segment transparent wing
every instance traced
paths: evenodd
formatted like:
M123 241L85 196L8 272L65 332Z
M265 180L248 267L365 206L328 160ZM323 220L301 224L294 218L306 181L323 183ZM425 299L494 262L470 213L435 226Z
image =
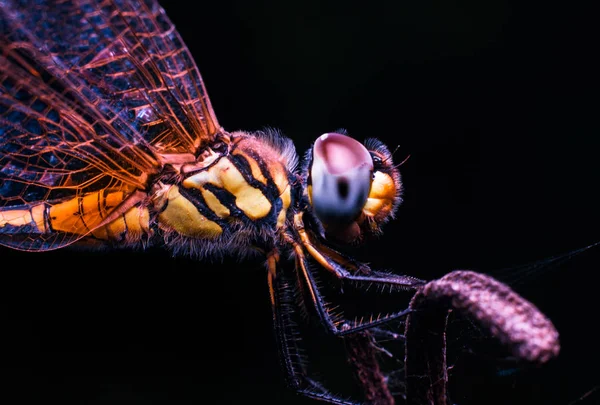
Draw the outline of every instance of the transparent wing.
M160 171L160 154L193 153L213 139L218 127L199 73L186 47L159 5L151 1L76 1L56 2L0 1L0 214L8 210L29 209L41 203L52 204L104 189L120 190L129 194L146 188L149 176ZM47 234L15 239L6 228L0 243L28 250L44 250L64 246L80 238L84 230L76 230L71 234Z
M62 80L72 85L81 93L103 102L102 108L109 110L118 117L127 121L136 132L142 135L147 142L167 153L186 152L193 153L202 145L211 141L219 128L199 72L187 48L162 8L153 0L134 1L124 0L110 1L60 1L1 0L2 35L14 52L21 51L35 54L41 64Z

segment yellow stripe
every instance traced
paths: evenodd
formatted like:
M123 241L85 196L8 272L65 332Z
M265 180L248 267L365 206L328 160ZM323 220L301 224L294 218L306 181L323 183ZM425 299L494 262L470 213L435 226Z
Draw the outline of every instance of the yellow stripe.
M282 208L278 214L277 225L277 229L282 228L285 224L287 214L287 210L291 203L291 188L289 184L284 191L280 196L282 203Z
M38 232L42 233L47 231L45 226L44 213L45 208L44 204L38 204L29 209L9 209L0 211L0 228L9 225L17 227L31 225L36 225Z
M283 165L279 164L272 164L274 165L269 165L268 169L274 182L279 190L280 194L284 193L285 189L289 186L286 169Z
M149 223L150 221L149 210L145 208L134 207L127 211L125 215L125 219L127 223L129 233L127 237L136 236L140 236L150 233L150 227Z
M111 222L97 229L92 233L94 237L104 240L117 239L125 232L127 232L127 240L132 242L137 241L144 235L150 233L149 224L149 212L147 208L131 207L125 214L118 217Z
M123 215L119 215L116 219L111 222L104 227L106 230L108 237L111 239L120 240L121 236L127 229L127 225Z
M237 207L253 220L265 217L269 212L271 208L271 204L269 201L259 189L249 185L240 172L230 160L226 158L221 158L215 165L184 180L182 184L187 188L196 188L202 191L202 186L206 184L211 184L224 189L228 191L235 196Z
M262 172L258 163L254 158L240 150L241 149L236 149L232 154L237 155L244 157L248 161L251 171L253 177L260 182L265 185L267 184L267 178L263 176Z
M105 226L100 227L96 229L92 232L93 236L98 239L106 240L110 239L112 235L110 235L107 231L109 223Z
M179 187L174 185L168 189L166 196L168 201L166 207L158 216L159 224L164 228L175 231L182 235L199 238L214 238L218 236L222 233L222 229L220 225L210 220L201 214L192 202L179 193Z
M221 218L225 218L230 216L230 210L224 205L219 201L215 194L208 190L201 188L201 193L209 209L211 209L215 214Z

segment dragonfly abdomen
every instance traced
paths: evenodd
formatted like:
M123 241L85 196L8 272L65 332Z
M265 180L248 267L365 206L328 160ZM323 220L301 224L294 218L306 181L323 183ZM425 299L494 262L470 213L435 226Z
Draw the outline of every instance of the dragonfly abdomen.
M16 206L0 210L0 234L7 238L19 239L21 235L44 235L61 234L67 236L67 240L77 240L84 236L104 241L136 243L149 233L149 213L147 208L137 206L122 208L128 195L126 191L114 189L105 189L100 191L88 193L61 201L41 202L29 205ZM9 240L7 244L12 245Z

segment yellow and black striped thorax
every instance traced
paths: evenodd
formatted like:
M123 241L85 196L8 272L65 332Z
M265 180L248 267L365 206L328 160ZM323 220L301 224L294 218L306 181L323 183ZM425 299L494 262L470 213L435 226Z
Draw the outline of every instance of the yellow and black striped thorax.
M180 235L193 238L212 239L237 232L258 232L264 235L271 234L284 226L292 200L291 186L296 159L292 144L270 135L251 135L244 133L233 133L227 143L218 148L209 149L204 158L195 164L181 167L179 180L172 184L158 181L155 187L153 204L156 212L158 226L164 232L175 232Z

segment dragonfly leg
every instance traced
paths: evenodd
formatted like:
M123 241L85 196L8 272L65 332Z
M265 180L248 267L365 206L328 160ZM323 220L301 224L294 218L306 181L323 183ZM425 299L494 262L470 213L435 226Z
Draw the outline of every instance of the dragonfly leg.
M349 282L360 289L378 288L382 291L386 289L393 293L397 291L416 291L426 282L413 277L371 270L367 265L355 261L317 241L316 237L309 233L303 226L301 214L297 214L294 220L294 228L298 234L299 242L289 235L287 242L293 246L296 260L296 269L304 280L313 303L322 322L331 333L338 336L342 336L370 328L408 315L411 311L407 308L402 310L363 319L350 320L332 312L331 307L320 292L316 281L308 264L308 256L312 257L320 266L328 271L341 281Z
M353 320L347 319L340 315L332 313L332 307L325 299L319 290L318 286L312 271L307 264L307 258L300 245L295 246L296 260L296 268L304 280L317 313L323 323L330 332L337 336L342 336L368 329L405 316L412 312L409 308L383 315L374 316L367 319ZM392 291L404 290L417 290L424 282L413 278L398 275L375 272L371 275L354 275L344 271L334 272L340 279L355 282L360 287L367 288L376 285L382 288L388 288Z
M268 272L268 282L273 314L274 327L277 345L285 376L286 383L297 393L307 397L339 405L359 405L354 401L340 397L330 392L319 383L309 377L306 367L306 360L303 355L299 343L299 333L296 322L292 318L292 313L297 310L296 290L298 286L298 280L288 276L282 272L278 272L279 254L272 251L268 256L267 262Z

